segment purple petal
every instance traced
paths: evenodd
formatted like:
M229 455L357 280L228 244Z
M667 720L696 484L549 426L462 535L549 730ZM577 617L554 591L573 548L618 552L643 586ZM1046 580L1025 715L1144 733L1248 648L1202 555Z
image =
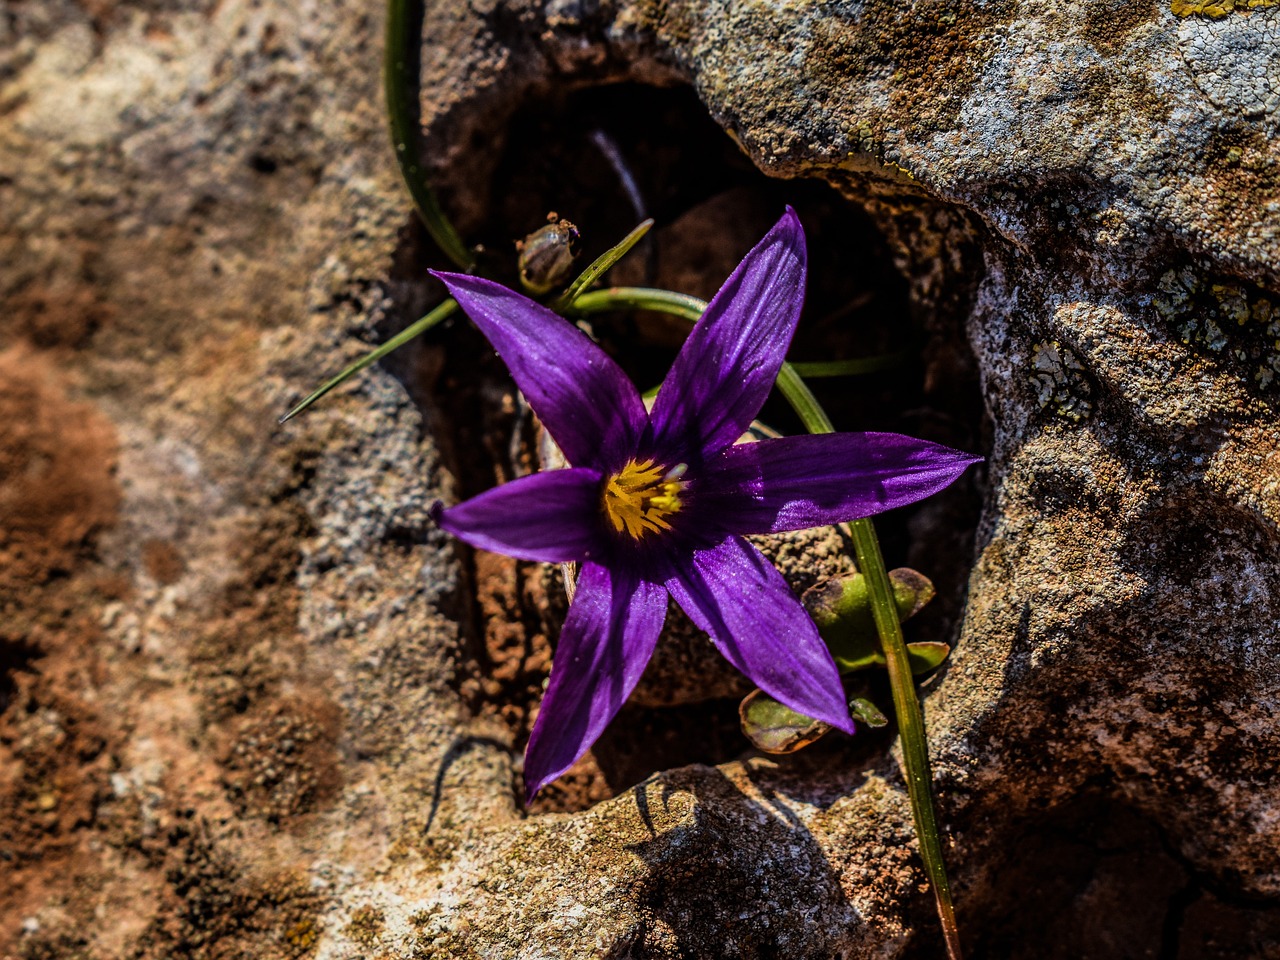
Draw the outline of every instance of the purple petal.
M528 402L573 466L595 466L605 472L618 468L636 453L637 446L649 420L636 388L616 364L576 326L534 301L491 281L459 274L435 273L493 345Z
M854 727L835 663L814 624L779 573L756 548L739 537L731 537L720 544L673 560L675 570L666 587L699 628L707 632L717 647L732 664L771 696L793 709L852 734Z
M602 475L592 468L568 468L530 475L495 488L448 509L434 508L434 516L440 527L473 546L525 560L555 562L582 560L597 555L605 544L601 502Z
M802 529L861 518L921 500L945 488L981 458L944 446L892 433L840 433L821 435L788 437L734 445L708 463L699 477L696 492L698 514L710 518L720 530L735 533L763 533Z
M658 394L652 414L656 438L654 449L673 462L694 462L733 443L743 434L769 395L799 319L804 293L806 258L804 234L796 214L789 206L785 215L755 248L745 257L714 298L685 343Z
M527 747L524 770L527 803L537 791L567 770L592 745L632 692L652 655L666 615L667 592L661 585L644 580L631 571L588 562L584 565L575 596L557 646L549 685L543 700Z

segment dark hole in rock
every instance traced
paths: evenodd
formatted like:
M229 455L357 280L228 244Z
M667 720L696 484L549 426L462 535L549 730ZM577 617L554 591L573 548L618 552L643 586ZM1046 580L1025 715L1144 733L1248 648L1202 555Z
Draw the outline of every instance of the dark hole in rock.
M32 663L45 654L38 646L22 639L8 639L0 636L0 715L8 708L16 688L14 677L18 672L28 672L32 670Z
M1011 830L1002 842L1007 852L982 882L961 893L962 926L971 955L1001 960L1089 958L1112 960L1208 960L1271 956L1280 944L1280 909L1233 896L1193 869L1177 852L1155 822L1121 800L1098 792L1086 793ZM909 960L941 955L942 945L926 923L904 956Z
M248 162L251 168L257 172L265 174L274 174L278 168L278 163L274 158L260 153L254 153L250 157Z
M839 429L893 430L976 450L982 405L958 314L938 324L915 307L883 237L865 211L820 181L770 179L753 166L689 90L617 85L552 95L518 110L501 142L505 145L488 193L490 205L478 234L485 271L515 287L514 241L542 225L552 210L577 225L583 237L575 272L625 235L643 215L655 218L651 247L637 247L609 276L610 284L660 286L709 299L743 256L791 203L807 231L810 269L805 312L789 358L810 361L893 355L897 361L879 373L810 382ZM537 468L532 419L486 340L460 315L385 362L417 402L461 497L468 497ZM523 563L471 559L472 664L464 668L463 692L476 711L506 721L522 750L554 647L558 603ZM713 764L741 755L749 746L737 730L736 701L722 700L664 708L628 706L581 765L541 798L535 810L576 810L624 790L655 771L694 762ZM951 639L967 573L979 506L971 482L929 504L885 516L877 524L889 566L949 564L954 570L924 569L941 588L933 611L921 617L913 639ZM661 315L594 314L591 331L643 390L660 383L687 329L683 324ZM387 337L424 314L442 295L427 268L450 269L416 220L408 224L389 290L392 306L381 334ZM804 431L786 403L775 396L761 413L761 420L786 434ZM926 347L934 365L951 363L954 373L926 376ZM644 203L638 213L628 195L627 176ZM608 151L625 159L625 174L610 164ZM949 384L941 394L926 382Z

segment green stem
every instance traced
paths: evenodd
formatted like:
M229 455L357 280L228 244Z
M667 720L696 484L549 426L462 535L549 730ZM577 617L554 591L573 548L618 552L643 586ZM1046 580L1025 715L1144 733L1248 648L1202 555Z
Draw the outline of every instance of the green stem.
M456 312L458 305L454 299L447 299L423 317L394 337L357 360L304 399L278 421L284 423L295 417L342 383L396 349L435 326Z
M577 297L569 308L572 313L592 313L630 309L647 310L673 315L694 323L699 319L706 307L706 302L692 296L661 289L637 287L611 287L588 292Z
M422 9L422 0L388 0L383 71L384 89L393 148L404 180L416 209L429 233L444 253L461 269L468 272L475 267L474 257L448 219L426 179L419 151L420 132L418 102Z
M949 958L959 960L962 955L931 789L932 781L924 723L893 593L872 521L866 518L843 525L853 543L859 571L866 577L873 615L884 651L902 744L908 791L922 859L930 880ZM777 381L779 387L811 433L830 433L834 428L824 410L795 371L784 364Z
M792 366L800 376L808 379L818 378L865 375L891 369L901 363L905 358L905 353L888 353L874 356L833 361L794 362Z
M960 960L962 954L932 795L932 781L924 723L898 615L874 526L868 518L845 525L853 541L858 567L867 580L873 613L885 655L902 744L908 790L922 859L930 880L949 959Z
M960 960L962 955L931 790L932 781L923 719L892 590L872 520L862 519L843 526L854 545L858 568L867 579L874 617L885 654L902 743L908 791L922 857L931 885L950 960ZM585 294L574 302L573 309L584 312L631 308L663 312L696 322L706 304L694 297L646 288L614 288ZM831 421L793 366L783 363L776 384L809 431L816 434L835 432Z
M799 417L808 431L813 434L831 433L835 432L834 427L824 410L791 364L784 364L777 377L777 386ZM892 606L892 591L888 595Z

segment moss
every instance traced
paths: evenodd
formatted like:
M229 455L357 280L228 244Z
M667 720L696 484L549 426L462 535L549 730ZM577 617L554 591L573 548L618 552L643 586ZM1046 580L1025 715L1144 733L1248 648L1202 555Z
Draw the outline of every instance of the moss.
M321 932L318 917L321 903L302 871L287 871L264 876L249 874L241 863L208 837L207 828L199 827L184 837L175 832L169 839L175 846L166 876L170 888L150 926L142 933L131 955L132 960L157 960L181 956L190 960L304 960L314 954Z
M1233 121L1211 135L1200 150L1203 161L1203 201L1214 221L1249 223L1280 194L1280 157L1276 151L1275 144L1253 125L1242 121Z
M225 761L224 786L240 817L260 816L275 824L317 809L335 798L341 781L335 743L340 727L337 707L316 694L308 698L298 695L274 701L242 722Z
M306 954L314 948L319 938L319 931L315 919L311 917L303 917L289 924L283 932L284 941L300 955Z
M918 132L951 128L963 104L984 71L986 46L994 28L1009 23L1016 6L1011 0L997 0L981 7L944 0L923 0L909 5L873 2L861 6L856 18L826 17L816 20L805 68L820 84L836 92L852 84L863 86L870 75L887 74L891 77L890 111L893 116L910 118L910 126ZM861 152L874 153L867 145L883 141L874 119L861 122L856 138Z
M1082 34L1100 49L1111 50L1122 46L1131 32L1139 26L1157 17L1158 11L1156 0L1115 0L1109 3L1092 3L1085 6Z
M635 19L636 25L639 29L662 34L676 47L683 47L689 43L694 33L695 27L692 17L683 4L674 4L667 0L641 0L632 6L630 13Z
M463 918L457 927L450 926L446 915L438 907L412 914L408 921L416 929L411 939L409 957L413 960L472 960L479 957L468 935L468 922Z
M82 935L59 931L51 934L38 933L23 940L19 948L18 957L22 960L98 960L98 955L89 948L88 942Z

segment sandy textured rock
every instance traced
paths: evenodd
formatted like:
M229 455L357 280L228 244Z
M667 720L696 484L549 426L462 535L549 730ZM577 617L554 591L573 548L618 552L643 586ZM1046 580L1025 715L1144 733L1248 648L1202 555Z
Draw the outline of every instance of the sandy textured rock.
M894 957L936 949L889 738L836 739L778 763L742 755L729 701L671 707L629 705L592 755L526 815L518 810L519 756L554 649L556 591L539 568L461 550L430 527L426 508L530 468L529 417L476 334L453 323L282 429L274 419L319 379L431 305L433 256L409 212L385 141L377 69L382 24L367 5L195 0L179 5L0 2L0 517L0 859L0 955L24 957ZM650 274L704 296L792 196L809 224L816 273L798 349L890 349L906 327L924 359L891 383L822 389L855 422L910 430L991 454L974 557L972 484L885 525L887 549L939 583L932 630L959 643L926 703L965 934L979 956L1267 957L1280 941L1276 714L1280 252L1278 7L1181 17L1161 4L554 2L477 0L432 6L423 36L423 123L445 201L499 272L505 245L570 200L592 212L560 209L604 245L635 218L588 134L599 123L628 151L661 218ZM767 182L724 148L704 110L773 178L817 177L836 189Z

